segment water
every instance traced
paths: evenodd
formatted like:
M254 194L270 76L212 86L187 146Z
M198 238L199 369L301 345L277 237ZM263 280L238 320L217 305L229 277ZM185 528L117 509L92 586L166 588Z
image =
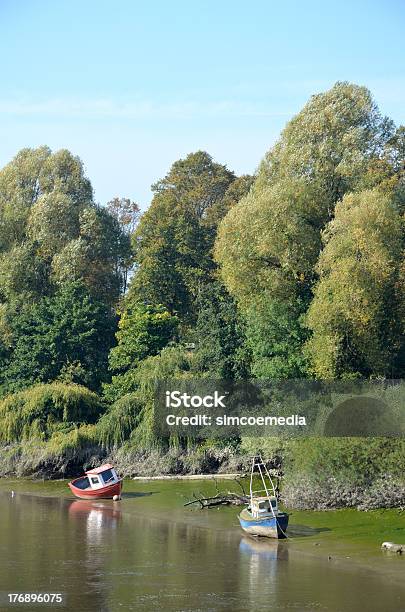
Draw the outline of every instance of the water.
M203 511L183 508L183 503L195 492L213 493L212 485L205 482L179 482L125 483L126 497L120 502L88 502L71 499L65 483L33 483L1 480L0 485L0 592L61 592L65 594L64 609L78 611L162 610L175 611L223 611L273 610L353 612L388 612L405 610L405 557L380 552L379 547L383 540L405 541L404 518L396 512L362 513L353 511L326 513L292 513L289 541L258 541L244 536L237 524L237 508ZM25 610L46 609L25 605ZM231 488L227 482L222 488Z

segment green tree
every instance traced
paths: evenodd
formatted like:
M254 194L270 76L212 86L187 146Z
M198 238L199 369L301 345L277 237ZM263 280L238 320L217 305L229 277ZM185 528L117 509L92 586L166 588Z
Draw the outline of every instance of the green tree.
M106 380L108 376L108 353L114 341L115 318L110 309L103 303L94 299L81 281L63 285L53 296L47 296L34 303L29 303L19 300L10 305L4 317L2 330L4 351L3 355L2 374L3 387L7 390L18 390L29 386L37 382L49 382L58 379L85 385L92 389L99 389L101 381Z
M225 166L215 163L207 153L201 151L189 155L184 159L175 162L167 175L153 186L154 197L150 207L142 217L134 236L134 247L137 269L129 290L142 300L152 304L163 304L169 311L178 313L182 320L193 322L196 316L195 301L203 285L208 282L215 267L212 255L212 250L215 238L217 219L222 200L236 177Z
M117 300L123 283L122 274L122 262L129 258L130 248L129 238L122 230L118 220L103 209L95 205L90 181L85 177L82 162L65 149L53 153L46 146L38 149L23 149L0 173L0 298L4 301L23 294L29 299L39 299L44 293L51 294L61 282L68 282L73 279L82 279L95 297L112 304Z
M124 236L131 237L135 230L140 218L140 209L138 204L128 198L120 198L116 197L109 201L106 207L109 213L118 221L119 225L123 232ZM120 274L123 286L122 288L124 294L127 289L129 279L134 263L133 253L131 249L127 247L127 256L121 258L120 265Z
M303 343L308 336L302 322L302 308L300 303L292 304L286 304L279 301L272 301L268 303L267 309L262 308L259 313L253 307L246 310L245 319L246 349L251 353L251 370L254 377L265 379L276 379L301 378L307 371L307 360L302 349Z
M375 189L345 196L342 202L336 206L335 217L328 225L324 233L325 246L318 263L319 281L315 289L314 298L308 312L307 321L313 335L307 342L307 351L315 374L321 378L329 378L353 376L384 376L392 378L403 376L405 370L404 353L404 286L401 268L403 245L403 223L391 197L380 190Z
M153 306L140 303L128 298L121 313L118 325L119 329L116 334L117 345L110 351L109 362L110 369L113 374L112 383L105 386L106 397L110 400L114 400L123 395L136 390L137 386L134 382L134 373L139 364L148 357L156 355L171 341L176 339L177 334L178 318L172 315L161 305Z
M237 310L235 301L225 289L220 281L216 281L207 285L201 293L197 305L198 313L195 327L190 335L195 345L191 361L191 369L197 375L208 375L214 378L234 379L244 378L249 376L250 354L246 347L246 341L244 329L244 322Z
M129 236L123 233L116 218L112 216L103 208L95 206L84 209L79 218L79 236L68 242L54 257L51 264L51 278L58 286L72 279L81 280L85 283L92 295L110 305L116 305L119 296L124 290L124 278L123 271L131 254Z
M249 311L248 324L258 328L246 332L253 339L265 330L269 345L256 356L261 362L257 370L285 376L306 375L305 360L299 360L298 354L307 336L302 320L311 300L313 284L316 280L315 266L321 249L321 232L333 215L336 204L346 192L359 188L372 160L380 157L393 133L393 123L381 116L367 89L346 83L337 83L330 91L312 97L302 111L287 124L279 141L264 158L255 181L247 196L231 209L219 227L215 253L225 284L244 312ZM291 343L291 332L296 340ZM266 365L263 361L263 357L270 362Z

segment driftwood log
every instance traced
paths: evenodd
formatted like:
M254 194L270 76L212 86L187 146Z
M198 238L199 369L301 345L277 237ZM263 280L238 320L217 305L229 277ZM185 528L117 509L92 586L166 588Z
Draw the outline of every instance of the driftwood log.
M233 492L220 492L217 481L215 477L213 477L213 482L215 483L216 495L208 497L201 493L198 495L193 492L193 500L187 502L183 506L189 506L195 504L199 504L201 509L210 509L208 508L224 505L245 505L250 503L250 495L245 490L243 483L241 479L246 477L246 474L240 476L240 478L234 478L234 481L237 483L241 490L240 494ZM280 480L282 476L278 469L275 474L273 474L276 482L275 491L277 499L279 499L280 489Z
M195 499L184 504L184 506L187 506L195 504L199 504L201 509L206 509L222 505L245 505L250 501L248 496L239 495L231 492L226 493L218 494L212 497L205 497L201 496L199 497L194 494Z
M207 509L223 505L245 505L249 503L250 498L246 493L242 483L239 479L235 479L235 482L241 487L241 495L234 492L221 492L218 487L218 484L215 478L213 479L216 489L216 495L208 497L203 495L201 492L199 495L193 492L193 500L187 502L183 506L189 506L195 504L199 504L201 509Z

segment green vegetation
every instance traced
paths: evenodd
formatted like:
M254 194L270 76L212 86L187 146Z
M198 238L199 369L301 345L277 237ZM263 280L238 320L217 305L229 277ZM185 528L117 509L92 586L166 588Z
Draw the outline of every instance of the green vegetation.
M19 299L8 303L3 315L3 328L9 341L3 345L1 381L6 390L22 389L37 382L50 382L57 379L85 385L94 390L100 389L100 382L107 379L108 355L114 340L115 315L107 305L92 296L81 281L63 284L50 296L44 296L30 303Z
M154 429L154 395L156 380L173 378L256 379L387 379L405 376L405 263L404 258L405 164L405 130L381 115L368 89L347 83L337 83L329 91L314 96L286 126L278 142L266 154L255 176L239 176L201 150L175 162L164 178L154 183L152 204L142 216L136 202L118 196L103 206L97 204L80 160L65 149L54 153L46 147L22 150L0 173L0 434L4 470L25 473L76 470L80 464L110 455L128 472L139 470L140 461L172 471L244 467L247 455L259 450L288 476L284 494L292 504L309 506L372 505L371 494L396 504L403 493L404 449L401 440L317 439L290 442L244 439L203 443L175 438L161 440Z
M216 249L216 256L225 285L237 300L241 311L247 314L248 329L247 336L252 338L253 372L260 376L287 378L306 376L312 368L303 357L303 346L310 335L305 320L305 314L312 300L314 284L317 280L317 264L322 246L322 235L328 223L333 219L336 206L348 192L359 190L370 178L371 168L380 167L373 174L374 186L380 179L386 187L385 172L380 168L384 152L393 138L394 128L389 120L382 118L369 92L365 88L338 82L330 91L312 97L302 111L288 123L277 144L265 155L250 193L231 209L219 227ZM390 198L399 180L399 176L391 182ZM395 175L395 168L387 170L387 174ZM257 342L258 337L265 337L264 342Z
M403 268L401 260L403 248L403 220L389 195L375 189L346 195L336 207L334 219L329 223L324 233L325 246L320 256L317 267L319 278L308 313L307 322L313 333L307 345L310 362L318 378L339 378L345 376L377 376L391 378L399 378L403 372L404 335L401 326L404 320Z
M0 441L7 443L18 442L26 440L49 441L54 434L71 432L86 423L95 423L103 412L104 408L98 396L84 387L72 384L53 383L51 384L38 384L26 390L9 395L0 401L0 419L2 424L0 432Z
M148 357L156 355L171 341L175 339L177 333L178 319L161 305L154 306L141 303L128 298L121 313L118 330L116 335L117 345L110 351L110 369L113 375L111 384L105 386L106 397L111 400L116 399L136 389L136 383L134 383L134 373L140 363Z

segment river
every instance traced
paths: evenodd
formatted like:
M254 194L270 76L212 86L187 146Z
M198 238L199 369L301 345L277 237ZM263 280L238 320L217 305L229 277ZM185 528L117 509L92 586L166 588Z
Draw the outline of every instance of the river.
M122 502L89 502L72 499L65 482L39 482L1 479L0 484L0 591L3 596L1 609L6 609L7 593L63 593L64 600L59 609L88 612L112 612L129 610L194 612L266 610L352 612L397 612L405 610L405 556L382 552L379 547L384 539L405 543L405 515L395 510L363 513L352 510L329 512L293 512L290 518L289 539L285 541L260 541L243 536L237 521L238 507L203 510L182 507L194 492L215 493L214 484L206 481L160 481L142 482L126 481ZM15 609L35 610L46 609L44 605L23 604ZM221 488L230 489L230 482L218 483Z

